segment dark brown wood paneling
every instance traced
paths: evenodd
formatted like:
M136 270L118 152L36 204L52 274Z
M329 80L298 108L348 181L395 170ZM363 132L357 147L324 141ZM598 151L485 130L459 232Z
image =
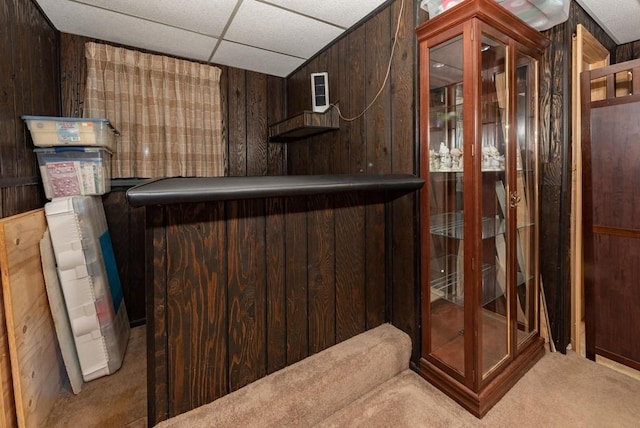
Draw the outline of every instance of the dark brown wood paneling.
M376 174L394 172L415 173L416 134L414 117L415 23L417 6L405 1L389 78L378 99L363 116L352 121L340 120L340 130L288 144L288 171L293 174L316 173L357 173ZM397 0L381 10L362 25L346 34L287 79L288 115L292 115L310 106L309 76L311 72L327 71L329 75L330 101L338 104L343 116L352 118L360 114L373 99L381 87L387 68L402 2ZM408 196L392 202L394 219L387 237L377 232L390 217L374 199L367 208L366 231L366 293L368 318L367 329L383 321L389 321L410 334L415 344L419 338L416 311L418 295L416 279L416 245L415 197ZM336 330L337 340L345 340L351 332L358 331L356 319L345 320L346 325L338 324ZM341 304L345 304L339 296L349 291L337 288L337 318L341 321ZM359 253L361 241L353 240L353 253ZM389 278L388 290L378 281L385 276ZM339 250L347 254L350 250L347 243ZM338 276L341 268L337 259L336 266ZM360 286L352 282L349 286Z
M355 118L363 112L367 104L366 96L365 75L366 48L365 44L366 36L366 30L363 25L349 34L348 41L349 55L343 59L346 63L345 76L352 76L349 80L349 92L343 96L348 99L348 104L342 110L343 116L353 120L349 122L349 168L347 171L351 173L366 173L366 152L365 129L365 121L364 117Z
M63 116L68 117L83 117L84 107L84 99L86 87L86 63L84 55L84 44L92 39L89 38L61 33L61 76L62 98L62 106Z
M383 206L388 202L356 193L257 199L147 207L147 238L152 244L147 253L152 261L146 264L149 287L147 296L149 407L150 422L156 422L218 398L255 380L364 331L372 308L383 314L384 299L380 302L367 295L378 292L365 285L370 282L383 291L387 280L384 265L379 271L380 278L367 278L373 270L366 259L368 242L385 242L385 222L370 228L365 227L366 205L375 200ZM380 253L384 259L386 252L383 248Z
M615 63L619 63L628 61L640 58L640 40L631 42L621 45L617 46L615 50Z
M247 170L246 175L251 176L262 176L268 174L268 157L267 142L268 138L267 117L267 76L261 73L247 72L246 75L246 96L247 100L246 105L246 129L247 141L246 145L247 155Z
M314 354L335 344L335 245L333 207L333 199L322 195L308 198L308 226L307 230L308 272L308 317L309 339L309 354Z
M227 226L228 280L228 324L229 346L229 390L234 391L266 374L266 285L265 262L265 231L264 204L262 200L243 200L227 202L228 218Z
M144 255L145 221L145 208L132 208L126 201L126 188L112 188L111 192L102 197L106 217L112 241L117 265L130 324L133 326L145 324L144 264L140 261L140 255Z
M246 96L246 70L235 69L229 69L228 76L228 92L227 106L229 114L227 119L228 141L228 176L243 176L247 175L247 121ZM232 116L231 112L236 112Z
M224 251L225 231L224 222L224 204L212 204L190 204L176 207L168 211L166 235L167 251L166 257L167 281L168 386L171 397L168 415L173 416L199 406L227 393L225 361L227 356L226 307L226 255Z
M154 426L157 422L167 419L169 415L168 362L167 323L167 281L166 260L167 242L165 228L165 216L163 210L146 210L146 233L144 258L146 270L146 284L147 344L147 379L148 409L147 414L149 426Z
M60 85L58 61L58 32L51 26L32 1L24 0L11 0L4 3L0 10L0 49L3 59L0 69L0 114L3 118L0 122L0 218L41 207L45 201L39 184L40 179L36 159L28 130L20 116L26 114L57 115L60 107Z
M268 103L266 123L269 125L280 121L285 118L285 83L284 79L271 76L267 76L267 91L266 98ZM267 165L267 175L286 175L286 144L278 144L272 143L267 145L268 154Z
M285 296L286 302L287 354L287 364L293 364L309 355L309 339L307 326L308 318L308 280L307 227L306 200L302 198L286 198L285 203L286 214L285 225L285 254L287 265L285 276L286 284Z
M266 260L267 292L266 296L267 302L267 373L271 373L286 366L287 362L286 329L286 267L287 261L285 255L285 211L284 200L280 198L270 198L265 201L266 229Z
M417 282L416 268L417 262L415 241L417 234L416 223L416 198L411 194L392 201L387 221L390 233L388 249L391 260L388 274L391 282L390 299L387 303L391 310L390 321L397 327L409 334L413 342L412 362L419 359L420 340L417 305L420 296L417 287L406 286ZM394 173L417 173L415 155L417 145L413 142L418 140L416 131L414 102L416 89L413 72L416 68L415 53L414 22L418 22L409 5L405 3L398 32L398 42L393 58L389 84L393 89L391 101L391 168ZM391 24L390 32L393 37L401 10L401 4L394 2L391 11Z
M336 342L340 342L356 335L366 330L366 321L367 306L365 265L366 248L364 196L357 194L349 194L337 199L335 210L335 220L336 224L335 233L336 285Z

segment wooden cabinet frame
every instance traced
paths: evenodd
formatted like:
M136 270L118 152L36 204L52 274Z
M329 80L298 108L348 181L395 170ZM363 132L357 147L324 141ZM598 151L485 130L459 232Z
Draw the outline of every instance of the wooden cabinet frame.
M537 104L538 63L548 42L539 32L529 27L495 2L482 0L468 0L446 11L418 27L420 95L420 174L428 184L421 189L421 245L422 341L419 373L478 417L482 417L545 352L539 333L539 290L537 230L538 218L537 153L521 152L517 127L522 121L516 74L521 68L520 59L526 58L530 61L524 77L534 89L527 94L527 100ZM460 170L450 168L449 141L443 142L440 154L435 154L431 123L431 75L438 77L437 82L446 82L446 74L434 70L441 57L447 59L453 86L457 80L463 84L462 134L463 144L462 166ZM434 296L432 272L440 272L457 283L458 290ZM447 219L442 233L432 227L439 221L433 214L443 215L432 204L446 205L446 211L459 216L460 226L454 233L451 228L455 221ZM500 337L502 350L492 353L487 346L491 333L492 313L501 323ZM445 309L453 313L451 326L432 315L441 310L433 301L452 301L459 306ZM532 117L525 116L529 127L525 132L537 151L537 106ZM530 256L524 271L518 256L520 241L525 240ZM452 250L457 254L457 266L447 260L435 270L432 265L439 263L441 253L450 254ZM527 156L532 169L528 182L523 184L522 156ZM524 237L519 226L527 200L531 209L526 211L527 225ZM491 282L501 284L495 297L486 295ZM493 85L494 96L487 101L486 84ZM498 150L488 158L498 164L488 164L485 149ZM431 180L452 180L452 184L438 184ZM525 303L525 311L520 307L518 289ZM441 195L455 188L458 196ZM446 339L457 330L461 338ZM490 102L497 112L488 114ZM487 128L492 126L494 134L488 136ZM494 47L496 54L483 52ZM455 44L449 53L445 47ZM527 277L520 282L521 271ZM521 191L529 183L528 192ZM486 65L493 59L496 65ZM461 75L455 69L459 63ZM458 47L462 55L457 59ZM527 334L518 334L523 328Z

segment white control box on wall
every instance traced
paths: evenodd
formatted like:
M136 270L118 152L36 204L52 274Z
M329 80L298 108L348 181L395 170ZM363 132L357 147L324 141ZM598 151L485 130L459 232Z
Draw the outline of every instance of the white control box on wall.
M328 72L321 72L317 73L311 73L311 86L312 92L313 112L324 113L329 107L329 97L328 76Z

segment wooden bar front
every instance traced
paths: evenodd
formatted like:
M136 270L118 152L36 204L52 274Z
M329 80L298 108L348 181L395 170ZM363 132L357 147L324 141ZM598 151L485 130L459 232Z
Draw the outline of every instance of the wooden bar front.
M386 296L389 288L388 269L376 261L387 260L388 201L414 190L423 184L421 179L406 175L403 189L386 188L384 183L376 191L366 187L386 179L374 177L350 191L307 189L308 194L289 196L254 196L249 199L208 200L204 201L147 205L147 277L146 281L149 425L210 402L251 382L388 320ZM381 227L366 229L365 223L380 222ZM375 264L367 261L376 253ZM248 183L256 177L245 177ZM379 212L378 217L367 212Z

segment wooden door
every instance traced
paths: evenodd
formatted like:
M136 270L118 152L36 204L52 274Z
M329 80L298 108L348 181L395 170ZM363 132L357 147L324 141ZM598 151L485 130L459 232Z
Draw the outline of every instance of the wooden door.
M586 356L594 361L597 354L636 369L640 368L640 259L640 157L640 59L581 73L582 112L583 196L583 213L585 304ZM605 78L606 98L601 100L590 100L591 82ZM620 81L620 76L637 77Z

